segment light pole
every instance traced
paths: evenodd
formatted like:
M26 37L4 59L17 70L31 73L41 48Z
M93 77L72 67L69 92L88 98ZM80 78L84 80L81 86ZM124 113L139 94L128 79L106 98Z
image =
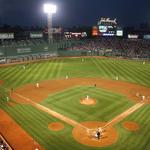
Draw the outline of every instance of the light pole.
M49 4L44 4L44 11L47 15L47 17L48 21L47 19L48 25L48 41L49 43L53 41L53 37L52 26L52 14L56 13L56 8L57 10L56 5L51 4L47 3Z

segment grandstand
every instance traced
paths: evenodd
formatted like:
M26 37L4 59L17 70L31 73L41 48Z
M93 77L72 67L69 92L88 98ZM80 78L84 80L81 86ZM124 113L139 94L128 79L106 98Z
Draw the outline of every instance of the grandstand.
M137 58L150 59L150 40L138 39L129 39L114 37L96 37L98 38L86 39L66 39L54 41L53 43L49 43L43 39L42 38L38 39L15 40L2 40L0 44L0 62L1 64L6 63L10 63L28 61L34 61L38 59L45 59L53 57L66 56L111 56L129 58Z
M30 60L34 60L40 58L46 58L54 56L57 56L56 49L57 51L57 44L55 43L48 45L48 43L43 40L39 39L31 39L33 40L29 40L13 41L5 41L1 42L0 47L0 56L1 60L6 59L6 63L17 62ZM4 62L3 60L2 62Z
M137 40L124 39L105 37L101 37L96 39L91 39L85 40L79 43L78 43L72 47L67 48L69 49L76 50L87 50L87 54L90 53L92 54L90 55L103 55L108 56L106 55L113 56L119 56L127 58L139 58L150 59L150 41L148 40L141 40L143 39Z
M0 133L0 150L12 150L12 149L8 143Z

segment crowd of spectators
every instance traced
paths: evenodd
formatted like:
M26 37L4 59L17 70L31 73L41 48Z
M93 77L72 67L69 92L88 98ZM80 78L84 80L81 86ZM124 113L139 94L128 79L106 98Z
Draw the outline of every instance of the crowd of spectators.
M65 50L63 49L72 50L87 50L88 54L99 55L119 56L133 58L146 58L150 59L150 40L136 39L126 39L111 37L100 37L98 38L89 39L71 40L63 40L56 43L52 46L52 45L49 46L47 42L42 39L35 39L16 41L10 41L8 40L4 41L0 41L0 56L1 56L7 53L8 55L9 53L9 48L11 53L13 52L12 48L23 47L30 47L39 48L40 44L45 48L51 47L51 49L60 49Z
M7 143L1 135L0 137L0 150L12 150L8 144Z
M150 58L150 40L134 39L127 39L109 38L103 37L101 38L95 39L91 39L83 40L82 42L76 43L78 44L71 46L73 47L69 47L66 49L79 50L87 50L93 52L91 51L96 51L100 54L111 54L111 55L135 58Z
M44 40L40 39L33 39L27 40L29 39L25 40L17 40L19 41L12 40L8 40L0 41L0 47L8 47L23 46L35 46L41 44L45 44L46 42Z

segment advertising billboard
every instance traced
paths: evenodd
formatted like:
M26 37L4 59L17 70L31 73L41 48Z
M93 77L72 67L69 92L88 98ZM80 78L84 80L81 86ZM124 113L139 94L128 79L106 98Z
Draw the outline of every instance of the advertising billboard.
M108 26L100 25L99 27L99 31L100 35L105 36L115 36L116 32L116 28L112 26Z
M98 36L99 34L98 27L97 26L93 26L92 31L92 36Z
M117 30L116 32L116 36L123 36L123 30Z
M60 27L58 28L51 28L51 33L56 34L61 34L62 32L62 28ZM44 31L45 34L48 34L48 28L45 28Z
M39 32L31 32L30 34L30 38L42 38L43 37L43 33Z
M145 35L144 34L143 39L147 39L150 40L150 35Z
M1 40L6 39L14 39L14 33L0 33L0 38Z
M132 34L128 34L128 38L131 39L138 39L139 35Z
M87 37L87 33L85 32L64 32L64 36L67 38L83 38Z
M101 18L98 22L98 27L99 35L102 36L115 36L116 34L117 24L117 20L115 19L105 18Z
M104 26L100 25L99 28L99 32L102 33L106 33L107 31L107 26Z
M22 53L30 53L31 52L31 48L29 47L25 48L17 48L17 53L21 54Z

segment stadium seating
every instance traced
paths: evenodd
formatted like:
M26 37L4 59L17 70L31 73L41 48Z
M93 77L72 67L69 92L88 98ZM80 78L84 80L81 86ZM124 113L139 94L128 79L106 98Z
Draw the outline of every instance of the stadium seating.
M8 144L2 135L0 133L0 150L12 150L12 149Z
M102 37L102 38L95 39L91 39L85 40L79 43L76 43L76 45L71 46L66 49L77 50L85 50L89 51L93 54L105 55L120 56L132 58L145 58L149 59L150 57L150 41L148 40L132 40L126 39L110 38L106 38Z
M101 37L99 38L94 39L74 40L64 40L57 42L54 41L53 43L49 44L45 41L43 39L21 40L20 41L10 40L1 41L0 46L0 63L4 63L17 62L34 60L39 59L43 59L56 56L79 56L86 55L91 56L95 55L114 56L119 56L129 58L139 58L150 59L150 40L137 40L125 39L113 38Z

